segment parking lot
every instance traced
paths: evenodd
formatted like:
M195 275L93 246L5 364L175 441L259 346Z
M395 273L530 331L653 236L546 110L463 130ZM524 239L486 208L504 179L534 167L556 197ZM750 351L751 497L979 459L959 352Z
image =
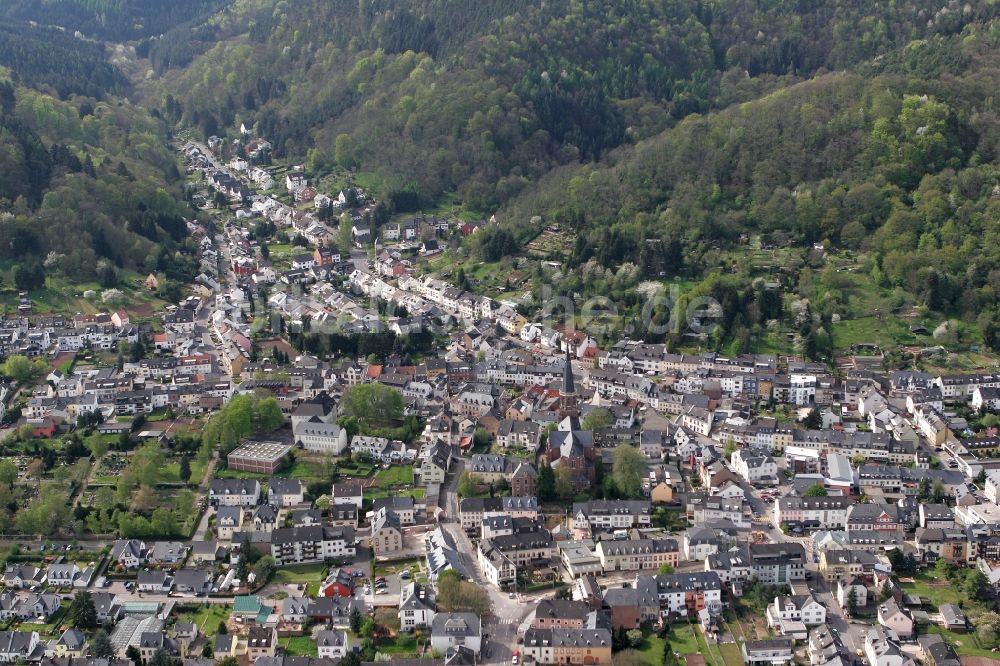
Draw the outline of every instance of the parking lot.
M371 606L398 606L401 588L410 581L401 579L396 573L384 576L384 586L371 579L366 579L364 584L359 583L355 591L355 597L363 600ZM374 589L368 587L369 593L365 594L366 585L374 585Z

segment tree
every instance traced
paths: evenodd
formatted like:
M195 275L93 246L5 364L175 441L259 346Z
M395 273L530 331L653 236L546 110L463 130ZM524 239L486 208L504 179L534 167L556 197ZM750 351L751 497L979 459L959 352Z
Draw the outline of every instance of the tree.
M627 444L620 444L614 451L612 471L612 478L620 495L627 498L634 498L642 495L642 484L647 472L648 464L646 456L634 446Z
M142 666L142 659L141 654L136 646L132 645L129 645L126 650L125 656L133 662L134 666ZM239 666L238 663L234 666Z
M47 369L47 365L40 359L33 361L27 357L22 355L11 355L0 366L0 373L11 378L20 383L27 383L33 381L38 377Z
M971 618L972 622L976 629L977 635L979 642L989 645L994 645L1000 637L1000 614L993 611L987 611Z
M974 601L982 601L987 599L989 595L989 582L984 573L979 568L972 568L967 571L962 588L965 597Z
M400 628L399 612L389 608L381 607L375 610L375 618L376 625L387 628L393 633L397 633Z
M727 461L731 460L733 453L735 453L737 449L737 446L735 441L732 437L728 437L724 444L724 456Z
M923 477L920 481L918 485L918 493L917 495L918 499L924 501L928 499L930 495L930 479L927 477Z
M96 633L91 649L91 655L100 658L110 658L114 657L115 649L107 632L102 629Z
M385 425L397 423L402 419L405 403L401 394L398 390L382 384L373 383L356 385L348 388L344 393L342 401L343 415L355 417L360 421L370 424Z
M822 417L816 408L810 409L803 421L803 426L807 429L814 430L818 430L822 428Z
M614 423L614 417L610 410L606 408L597 408L587 414L583 419L581 423L581 427L586 430L602 430Z
M933 503L942 503L946 495L946 491L942 480L937 478L932 482L931 499Z
M240 660L235 657L231 656L227 656L217 662L216 666L240 666Z
M889 561L893 572L897 574L906 572L906 564L905 557L902 552L902 551L897 548L893 548L886 553L887 558Z
M555 480L553 470L547 462L543 461L540 465L536 482L536 488L540 501L552 501L555 497Z
M482 449L488 446L490 441L490 436L489 431L480 427L475 429L473 439L473 446L477 449Z
M854 454L851 458L851 462L854 467L858 467L866 462L867 458L862 454L858 453L859 454Z
M96 609L93 599L90 593L86 591L80 591L75 594L70 611L70 616L73 624L76 628L84 630L89 630L94 628L98 625Z
M466 471L460 476L457 490L460 497L470 497L476 493L477 486L475 481L469 472Z
M189 456L183 455L180 460L179 465L179 478L183 483L187 483L191 477L191 468Z
M268 397L260 400L257 405L258 421L259 429L264 432L272 432L281 428L284 423L284 417L277 399L273 397Z
M571 472L568 466L564 465L560 465L555 471L554 475L555 479L555 493L558 498L563 500L568 499L573 496L574 490L572 476Z
M858 603L857 594L854 586L851 584L846 600L846 611L848 616L855 617L858 609Z
M276 571L276 566L274 558L268 554L259 559L252 569L256 577L256 584L261 585L269 581Z
M817 483L812 485L805 491L804 496L807 497L825 497L829 494L822 483Z
M18 477L18 469L15 463L8 459L0 460L0 483L12 489Z
M950 579L956 568L944 557L939 557L934 566L935 575L942 580L946 581Z
M349 619L349 627L352 633L357 634L360 632L362 617L360 612L356 606L352 608Z
M45 470L45 462L40 458L35 458L30 462L28 464L26 470L27 476L34 479L39 482L44 474Z
M146 666L172 666L173 660L164 648L160 648L156 650L148 661Z
M674 569L671 565L664 563L658 569L658 573L662 575L666 575L674 573Z
M481 587L465 581L455 572L450 570L443 573L438 580L438 592L437 601L440 608L448 612L468 612L481 615L490 611L490 601L488 595Z

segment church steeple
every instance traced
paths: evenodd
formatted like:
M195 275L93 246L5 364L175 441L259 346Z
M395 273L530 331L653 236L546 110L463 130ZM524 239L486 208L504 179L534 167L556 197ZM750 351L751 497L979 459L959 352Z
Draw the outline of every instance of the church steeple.
M569 347L567 345L565 361L563 388L562 393L564 396L575 395L575 388Z
M569 347L567 346L564 371L563 386L560 391L559 402L559 407L560 417L576 417L578 414L578 406Z

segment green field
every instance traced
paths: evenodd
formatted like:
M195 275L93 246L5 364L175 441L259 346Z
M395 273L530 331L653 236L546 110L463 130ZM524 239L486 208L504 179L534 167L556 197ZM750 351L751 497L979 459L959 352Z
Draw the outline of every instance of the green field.
M272 581L277 584L306 584L312 582L318 582L324 577L326 570L325 565L318 563L303 565L282 567L277 570Z
M411 655L416 656L417 652L417 641L415 636L403 633L400 633L391 638L380 639L376 647L377 651L397 656L404 655Z
M663 663L663 658L664 640L656 634L649 631L644 631L644 637L643 641L635 651L651 666L658 666Z
M309 636L292 636L290 637L284 637L279 639L279 644L288 656L313 657L319 656L315 641Z
M422 560L419 558L404 559L381 562L375 562L373 566L373 575L382 575L393 574L408 570L415 575L422 571Z
M180 483L180 462L167 463L161 470L160 477L160 483ZM207 466L207 462L203 462L196 459L192 458L190 464L191 475L188 483L195 484L199 483L203 477Z
M274 476L299 479L305 482L323 480L322 471L318 464L308 461L298 461L276 472ZM270 475L227 469L229 468L215 471L216 478L233 478L266 480ZM192 479L196 478L193 473ZM192 462L192 471L194 466Z
M185 606L177 614L177 620L183 622L190 622L196 624L200 632L208 636L213 636L218 633L219 625L225 622L230 617L231 607L224 604L202 604L195 609Z
M400 465L393 465L386 469L381 469L376 472L374 479L375 485L381 488L402 485L412 485L414 481L414 474L412 466Z
M928 633L933 633L940 634L946 641L952 645L957 653L961 656L972 656L985 657L991 659L996 659L998 655L991 650L981 647L974 633L960 634L950 631L935 625L931 625L928 629Z
M917 576L912 583L901 583L901 588L907 593L917 595L928 600L936 607L946 603L958 604L965 598L959 589L947 582L940 582L929 576Z
M744 663L739 645L735 643L725 643L717 646L725 662L726 666L740 666Z

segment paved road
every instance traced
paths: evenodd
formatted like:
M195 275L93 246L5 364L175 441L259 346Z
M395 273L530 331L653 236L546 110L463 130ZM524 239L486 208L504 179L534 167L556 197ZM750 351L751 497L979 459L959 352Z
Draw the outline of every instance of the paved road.
M457 485L465 464L462 459L454 462L451 472L442 487L447 515L447 522L442 523L442 527L456 542L463 565L470 580L488 592L492 609L491 615L484 616L483 633L489 636L484 645L481 664L509 664L513 653L517 649L517 628L534 609L533 601L546 595L535 595L531 598L518 595L514 598L496 588L484 578L475 557L476 549L470 538L461 527L459 520Z

